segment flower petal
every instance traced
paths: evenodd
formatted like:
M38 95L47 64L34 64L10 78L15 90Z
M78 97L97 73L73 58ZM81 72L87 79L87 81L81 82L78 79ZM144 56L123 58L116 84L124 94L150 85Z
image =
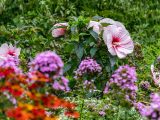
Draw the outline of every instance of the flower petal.
M104 23L105 23L118 26L119 27L125 28L125 26L121 23L117 21L112 20L114 19L107 18L105 18L101 20L98 22L103 24Z

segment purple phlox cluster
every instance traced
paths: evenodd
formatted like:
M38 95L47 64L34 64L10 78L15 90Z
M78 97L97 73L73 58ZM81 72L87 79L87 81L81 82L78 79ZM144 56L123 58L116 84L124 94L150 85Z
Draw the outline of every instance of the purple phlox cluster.
M96 90L96 86L94 85L94 81L92 80L88 81L90 80L85 80L83 84L85 89L87 89L91 92L95 90Z
M49 78L53 79L52 87L56 90L69 91L70 89L68 85L69 81L69 80L63 76L63 69L64 65L60 57L61 56L59 56L54 52L50 51L46 51L44 52L43 52L37 55L34 60L30 63L30 73L35 72L33 71L38 71L42 73L47 77L51 77Z
M41 72L47 76L47 77L51 77L56 78L62 75L63 73L63 67L64 65L60 57L55 53L51 51L45 51L47 52L43 52L37 55L34 60L30 63L30 71L37 71Z
M137 89L137 87L135 83L137 79L136 74L135 68L133 67L128 66L130 65L126 65L124 66L120 66L114 73L111 77L108 84L106 85L116 84L118 86L122 89L124 89L132 91L136 91ZM105 94L108 88L105 88L104 92ZM106 87L108 87L107 85Z
M160 120L160 98L159 94L155 93L156 94L151 94L150 99L151 97L151 101L149 105L145 105L141 103L137 103L136 107L139 111L141 115L147 117L148 119L155 120Z
M113 84L117 86L125 92L125 100L131 103L135 102L136 98L136 92L138 88L137 87L135 83L137 79L136 75L136 71L134 67L130 67L129 65L123 65L125 66L120 66L113 74L108 82L107 82L104 90L103 93L106 94L109 92L109 88L112 87ZM119 91L120 93L118 94L121 94L121 91Z
M147 81L143 81L140 83L140 87L145 90L147 90L151 87L149 82Z
M55 90L58 90L67 91L65 92L70 91L70 89L68 85L69 81L67 78L63 77L62 76L60 81L54 81L54 82L52 86Z
M135 103L137 102L133 103L134 107L141 113L139 114L143 114L143 109L146 108L146 105L140 102Z
M75 78L77 78L81 77L85 74L89 74L90 75L91 74L100 73L102 69L100 65L100 64L97 63L96 60L93 59L89 57L88 57L83 60L81 62L78 68L75 72L76 76Z
M19 60L14 58L15 57L8 57L6 58L2 61L0 63L0 67L5 68L10 68L14 69L15 73L18 73L16 74L21 73L22 73L22 71L18 66Z

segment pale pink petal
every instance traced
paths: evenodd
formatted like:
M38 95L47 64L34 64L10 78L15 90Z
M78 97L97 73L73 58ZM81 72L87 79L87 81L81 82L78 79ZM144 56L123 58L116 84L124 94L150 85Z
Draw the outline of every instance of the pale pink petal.
M20 53L20 48L17 48L11 45L12 44L9 45L5 43L6 44L2 44L0 48L0 57L3 58L10 57L8 56L18 57ZM1 60L2 60L2 59L1 58Z
M126 54L122 52L117 49L115 49L117 56L121 59L126 57Z
M114 56L117 55L117 54L114 48L108 48L108 50L111 54L112 55Z
M95 21L90 21L88 27L87 26L88 29L93 27L93 31L97 33L98 34L100 34L103 28L102 27L100 23Z
M58 27L62 26L64 28L56 28L52 30L52 36L56 38L57 37L59 37L65 35L66 29L66 28L68 25L68 23L58 23L53 26L56 27L57 26Z
M117 21L112 20L114 19L107 18L105 18L101 20L98 22L103 24L104 23L105 23L118 26L119 27L125 28L125 26L121 23Z
M6 54L9 46L7 46L9 45L5 43L1 45L0 50L0 55L2 55Z
M117 51L118 51L125 54L129 54L133 52L133 49L130 49L122 47L117 47Z
M20 54L21 48L17 48L16 50L15 48L15 53L18 57Z
M107 46L108 50L111 54L112 55L116 55L116 52L112 45L112 34L110 34L110 32L106 30L105 30L103 34L103 38L105 43Z

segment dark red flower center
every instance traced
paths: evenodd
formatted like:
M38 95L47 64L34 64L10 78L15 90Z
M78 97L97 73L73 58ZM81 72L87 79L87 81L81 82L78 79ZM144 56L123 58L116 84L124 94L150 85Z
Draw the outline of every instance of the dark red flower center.
M112 43L114 44L116 42L120 42L120 38L113 36L113 40Z
M8 51L8 54L12 56L15 56L15 52L13 51Z

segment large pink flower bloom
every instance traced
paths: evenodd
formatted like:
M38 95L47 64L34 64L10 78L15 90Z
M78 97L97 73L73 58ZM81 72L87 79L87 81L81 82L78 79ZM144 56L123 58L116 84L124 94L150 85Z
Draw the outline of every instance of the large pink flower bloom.
M88 24L88 29L91 28L93 28L93 31L97 33L98 34L100 34L103 29L102 25L98 22L94 21L90 21L89 26Z
M66 29L66 28L68 25L68 23L58 23L53 26L55 27L60 27L58 28L56 28L52 30L52 36L56 38L57 37L59 37L65 35ZM60 28L61 26L63 28Z
M116 55L120 58L123 58L127 56L127 54L129 54L133 52L134 46L133 42L128 32L125 28L116 26L117 25L110 25L104 28L103 37L104 41L108 48L108 50L112 55Z
M17 48L11 45L12 44L9 45L5 43L1 45L0 50L0 61L1 61L9 57L13 57L18 58L19 55L21 50L20 48Z

